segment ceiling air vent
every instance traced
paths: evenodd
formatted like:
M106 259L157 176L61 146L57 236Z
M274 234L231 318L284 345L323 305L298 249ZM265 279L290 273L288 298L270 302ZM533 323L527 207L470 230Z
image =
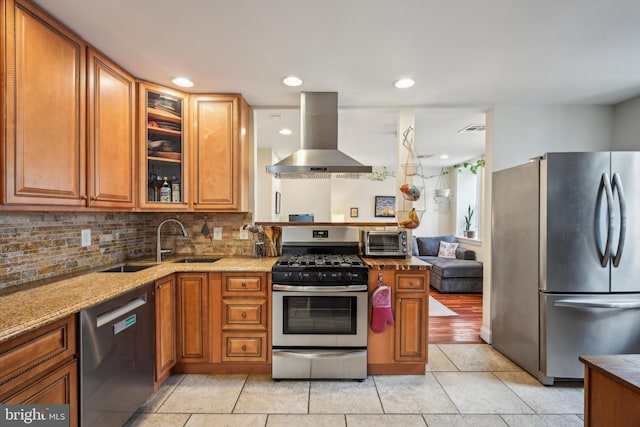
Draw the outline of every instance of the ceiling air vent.
M458 131L458 133L473 133L484 132L486 128L486 126L482 124L470 124Z

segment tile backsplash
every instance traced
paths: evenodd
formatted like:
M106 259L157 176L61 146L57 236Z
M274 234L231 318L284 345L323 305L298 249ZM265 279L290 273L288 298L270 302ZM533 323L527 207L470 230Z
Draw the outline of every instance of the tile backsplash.
M0 217L0 289L89 271L105 265L117 263L129 259L155 255L156 227L165 218L176 218L185 224L190 236L184 238L177 228L170 223L164 226L162 232L162 248L171 248L175 254L204 255L249 256L252 252L252 241L240 239L239 229L243 225L251 222L251 213L137 213L101 212L97 213L51 212L1 212ZM83 229L91 229L91 244L86 247L81 247L81 233ZM222 240L212 240L214 227L222 227ZM201 233L206 215L210 235L205 236Z
M199 255L252 256L253 242L249 239L240 239L240 227L252 221L252 213L199 213L155 213L147 214L148 222L145 241L147 246L145 252L150 255L155 253L157 227L164 219L174 218L183 223L188 233L188 237L184 238L178 225L173 223L168 223L163 226L161 233L162 249L171 249L173 254L190 255ZM213 240L214 228L222 228L222 240ZM208 231L204 229L206 223Z

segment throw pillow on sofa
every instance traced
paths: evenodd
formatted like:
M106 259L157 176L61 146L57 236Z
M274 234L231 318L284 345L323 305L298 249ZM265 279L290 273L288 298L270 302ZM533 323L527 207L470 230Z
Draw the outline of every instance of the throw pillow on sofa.
M458 247L458 243L451 243L443 241L441 241L439 245L438 257L445 258L450 258L455 259L456 257L456 250Z

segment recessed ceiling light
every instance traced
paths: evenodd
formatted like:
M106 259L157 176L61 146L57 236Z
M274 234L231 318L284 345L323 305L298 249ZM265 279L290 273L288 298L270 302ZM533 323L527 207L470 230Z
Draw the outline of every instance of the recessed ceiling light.
M285 78L284 77L283 82L284 84L291 87L295 87L299 86L303 83L301 79L295 76L289 76Z
M438 158L445 160L443 159L448 159L450 156L447 154L443 154Z
M292 131L291 130L287 128L284 128L278 131L282 135L291 135L292 133Z
M409 78L402 78L404 79L397 80L394 84L396 88L402 88L400 89L408 88L412 87L415 83L415 81Z
M195 86L193 82L187 78L183 77L177 77L172 80L175 85L182 87L190 87Z

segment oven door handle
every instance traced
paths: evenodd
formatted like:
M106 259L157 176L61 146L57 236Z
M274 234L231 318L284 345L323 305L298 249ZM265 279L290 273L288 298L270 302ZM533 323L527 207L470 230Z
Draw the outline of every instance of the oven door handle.
M311 351L307 352L298 350L294 351L290 351L272 350L272 356L277 356L285 358L300 359L312 359L333 358L340 357L338 358L361 357L362 355L363 349L358 349L356 350L346 350L324 351L319 352L315 351Z
M320 293L328 292L350 292L367 291L368 287L366 284L360 285L352 285L330 286L302 286L292 285L272 284L272 290L275 291L304 292L322 292Z

